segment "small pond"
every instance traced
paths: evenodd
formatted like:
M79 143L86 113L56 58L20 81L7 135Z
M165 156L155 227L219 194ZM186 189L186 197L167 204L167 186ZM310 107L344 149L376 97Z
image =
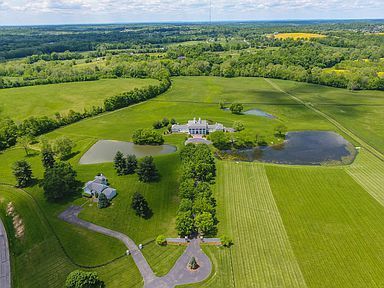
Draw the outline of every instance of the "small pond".
M248 115L252 115L257 116L264 117L272 119L274 119L277 117L273 115L258 109L251 109L249 110L248 110L244 112L243 113L243 114Z
M357 152L354 146L337 133L324 131L304 131L302 132L289 132L286 137L286 141L280 145L250 149L222 152L222 157L240 161L258 161L270 163L297 165L306 165L345 164L349 164L353 162L356 156Z
M109 162L113 162L113 160L117 151L121 151L125 155L129 154L133 154L140 158L146 156L155 156L165 154L169 154L174 152L178 149L174 146L170 145L161 145L157 146L145 145L136 145L131 142L116 141L108 140L99 140L82 156L79 162L81 164L93 164Z

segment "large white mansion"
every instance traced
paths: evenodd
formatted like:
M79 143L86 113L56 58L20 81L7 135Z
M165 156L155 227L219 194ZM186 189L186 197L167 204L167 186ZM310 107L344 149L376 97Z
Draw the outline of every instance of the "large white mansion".
M188 123L184 125L180 125L178 124L172 125L172 132L175 133L188 133L192 135L206 135L213 132L218 131L225 131L225 126L224 128L223 124L218 123L211 125L208 124L207 120L201 120L201 118L200 117L197 121L195 117L193 120L188 121Z

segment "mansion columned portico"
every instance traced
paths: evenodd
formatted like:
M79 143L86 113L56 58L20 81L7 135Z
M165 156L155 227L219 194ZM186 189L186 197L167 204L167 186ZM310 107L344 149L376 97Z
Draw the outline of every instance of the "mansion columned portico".
M218 123L211 125L208 124L207 120L201 120L201 118L200 117L197 121L195 117L193 120L189 120L187 124L183 125L179 125L179 124L172 125L172 132L175 133L187 133L191 135L206 135L213 132L218 131L224 131L225 129L223 125L219 123Z

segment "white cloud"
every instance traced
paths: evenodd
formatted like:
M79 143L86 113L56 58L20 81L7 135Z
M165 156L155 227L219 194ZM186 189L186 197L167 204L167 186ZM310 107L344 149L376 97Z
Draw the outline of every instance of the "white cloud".
M0 0L0 13L3 12L4 16L0 18L0 24L8 19L12 19L12 14L19 17L23 16L26 22L39 19L42 23L58 21L71 22L102 22L108 20L112 22L154 21L206 20L209 13L209 0L33 0ZM215 20L251 19L258 20L266 19L313 18L367 18L380 17L384 16L383 0L212 0L213 14Z

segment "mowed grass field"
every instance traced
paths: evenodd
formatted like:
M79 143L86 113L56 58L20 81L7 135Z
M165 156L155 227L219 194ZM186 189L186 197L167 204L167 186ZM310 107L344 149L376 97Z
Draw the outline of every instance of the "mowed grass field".
M0 90L0 117L9 117L15 120L22 120L30 116L53 116L56 112L65 113L72 109L81 113L86 108L90 108L93 106L101 106L106 98L123 92L157 83L157 80L145 79L121 79L104 79L96 81L67 83L35 86L17 88L3 89Z
M383 247L384 229L382 222L384 215L384 206L378 201L384 196L382 191L384 164L379 160L375 161L366 151L362 151L357 163L343 168L284 166L251 163L218 162L218 176L215 187L220 222L219 229L221 234L231 235L235 245L228 249L209 247L204 248L213 261L216 269L208 280L192 287L383 287L384 279L382 274L384 251Z
M348 129L381 152L384 153L384 113L382 113L384 105L384 91L352 91L309 84L278 80L270 80L274 83L277 84L280 88L289 93L312 105L321 111L332 117Z
M203 247L214 263L214 272L208 280L194 287L328 287L321 284L320 274L331 287L350 287L353 280L359 287L364 280L374 288L384 284L378 270L383 268L379 262L381 255L380 244L382 231L378 224L382 207L375 199L380 199L384 176L383 163L362 151L355 164L344 168L300 167L274 166L248 163L218 162L218 174L214 190L218 203L219 235L226 234L234 239L235 245L230 249ZM77 171L79 179L84 182L93 178L96 173L103 172L109 179L112 186L118 189L119 194L108 209L100 210L93 204L87 202L80 218L126 233L138 243L147 243L144 254L157 275L166 274L183 251L178 247L159 248L152 242L158 234L176 237L175 218L178 205L177 189L180 176L178 154L156 157L155 161L162 176L160 182L149 184L138 183L136 176L116 176L112 164L78 165L79 158L97 139L131 140L132 132L137 128L149 128L155 120L160 120L164 117L173 118L182 123L194 117L201 117L230 126L237 120L242 121L250 133L272 134L276 124L284 123L291 130L338 130L326 120L260 78L247 78L225 79L213 77L179 77L173 79L173 86L167 93L145 103L85 120L57 130L45 136L50 139L65 135L75 141L77 154L70 161ZM117 240L66 224L57 219L57 215L70 205L82 205L86 200L76 197L60 204L47 203L39 186L28 189L39 207L38 211L52 228L47 230L45 239L57 235L73 263L84 265L99 265L119 257L126 248ZM380 102L381 92L363 92L354 98L354 93L344 90L287 81L271 80L284 90L310 102L315 98L320 103L343 97L352 103L359 100L374 105ZM142 287L142 280L131 258L126 257L96 269L109 287ZM11 167L16 160L25 159L32 164L34 175L41 180L43 172L38 151L27 157L19 146L0 154L0 172L3 182L14 183ZM40 250L30 246L21 246L20 251L33 263L48 255L44 252L53 249L51 255L64 255L63 264L56 267L56 272L65 275L76 266L70 262L59 245L42 242ZM26 280L34 271L34 266L15 261L15 275L21 282L15 287L37 287L52 277L50 270L41 268L35 282ZM246 109L258 108L278 117L273 119L247 115L235 115L219 109L219 101L244 103ZM141 220L130 209L131 195L136 191L144 194L154 213L150 220ZM185 135L164 136L167 142L182 148ZM64 276L51 282L47 287L62 287ZM337 247L336 237L342 237L341 243L350 248ZM355 275L337 277L338 273L348 275L347 265ZM366 250L370 240L378 242ZM12 200L13 194L8 192L8 199ZM304 204L313 209L302 209ZM336 270L330 272L328 266Z

